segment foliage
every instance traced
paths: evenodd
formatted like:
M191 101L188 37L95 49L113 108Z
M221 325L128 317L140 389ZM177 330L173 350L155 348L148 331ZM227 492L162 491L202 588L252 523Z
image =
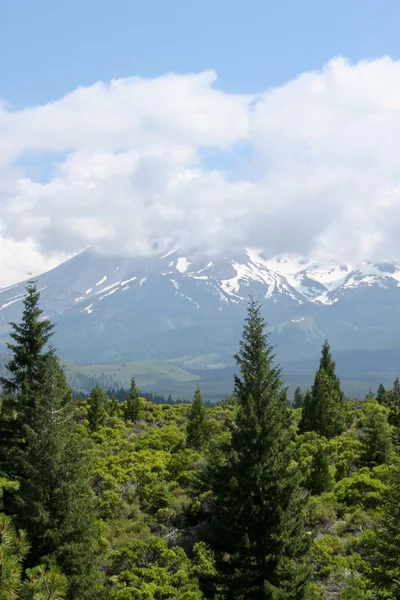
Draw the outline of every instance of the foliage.
M112 588L112 600L146 599L151 600L177 599L198 600L202 598L191 563L182 548L177 547L169 548L165 540L158 538L151 538L148 542L141 540L132 541L124 548L114 553L110 568L110 581Z
M134 377L132 377L131 381L129 394L126 401L124 408L125 418L126 420L135 421L138 419L140 411L141 404L138 391L136 386L136 382Z
M392 455L392 427L389 425L387 411L374 400L368 400L363 407L360 423L362 428L361 432L362 450L361 460L362 464L371 467L390 462Z
M89 425L89 430L94 433L100 425L103 425L106 419L107 411L109 404L109 398L105 393L100 386L96 386L92 391L87 403L88 406L87 411L87 417Z
M206 413L201 395L200 388L198 387L195 392L194 398L188 418L187 431L187 442L188 446L200 450L204 445L207 432Z
M211 466L211 482L216 504L211 543L216 555L215 589L225 598L304 598L309 572L302 559L307 551L307 539L303 532L303 500L299 485L299 474L294 466L289 412L285 392L282 386L279 369L273 365L273 349L268 343L260 308L254 300L250 299L247 318L239 353L235 356L242 376L235 376L235 393L239 406L227 458L221 462L218 454Z
M24 444L25 432L25 426L30 424L36 406L37 394L42 382L44 368L49 352L46 347L52 334L53 326L49 320L42 318L42 311L39 306L40 293L37 288L37 283L33 280L28 282L26 293L23 303L24 307L20 324L11 323L12 332L10 333L13 343L6 344L11 353L11 357L7 364L8 377L0 377L0 383L2 390L2 398L0 420L0 471L6 472L9 478L13 480L19 478L18 465L15 456ZM9 494L5 493L5 503Z
M241 373L235 377L235 394L215 406L204 406L198 389L193 404L152 402L140 398L133 378L130 392L107 394L98 386L87 398L73 399L54 351L46 348L53 326L36 327L41 318L36 286L29 284L22 324L14 326L15 368L3 382L0 421L0 600L79 600L248 599L367 600L400 597L400 519L398 499L400 495L399 439L400 383L396 380L391 390L379 389L375 400L370 393L365 400L344 402L329 347L325 342L313 387L303 393L296 389L296 410L289 410L285 392L256 302L251 302L237 361Z
M400 597L400 505L399 501L400 493L400 472L399 463L394 471L385 506L380 528L373 542L371 577L379 592L378 598L396 598Z
M311 392L305 395L304 400L302 416L300 427L302 431L315 431L320 435L330 438L340 434L344 431L346 424L346 414L344 402L344 397L340 387L340 381L335 372L335 364L331 357L330 346L326 340L321 351L320 365L315 377Z
M333 480L329 463L323 444L319 443L315 452L311 466L310 473L307 483L307 487L312 494L321 494L331 489L333 484Z
M26 580L22 587L22 596L23 600L62 600L66 598L68 585L66 578L57 567L52 567L48 568L43 565L26 570Z
M29 545L24 532L16 530L13 525L10 517L0 513L0 600L11 600L18 597L18 593L21 588L22 563L29 550Z
M397 428L400 428L400 381L399 377L396 377L392 389L388 390L383 396L382 403L388 407L389 411L389 423Z
M298 385L295 389L294 394L293 404L293 408L302 408L304 404L304 395L301 390L301 389Z

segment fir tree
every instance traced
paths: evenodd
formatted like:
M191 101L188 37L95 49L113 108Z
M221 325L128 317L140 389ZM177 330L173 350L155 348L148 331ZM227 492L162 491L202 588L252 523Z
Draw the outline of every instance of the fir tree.
M68 579L68 599L84 598L85 594L93 591L98 580L97 561L99 533L94 506L94 497L90 484L90 464L82 446L83 442L74 432L74 405L70 388L66 384L64 372L56 356L52 354L47 359L43 375L42 388L38 391L37 403L30 422L26 427L26 446L19 458L20 486L9 509L15 516L16 525L27 532L31 545L31 550L27 559L27 565L32 568L43 564L51 565L56 563Z
M392 428L388 422L387 409L381 406L374 400L368 400L364 406L362 418L362 428L361 439L363 448L361 459L366 466L373 467L389 462L392 457Z
M2 395L0 422L0 469L7 473L10 478L16 479L19 473L15 471L14 453L24 444L24 426L30 423L37 399L37 393L40 388L42 381L44 365L49 353L45 348L52 334L53 326L50 321L41 318L42 311L39 306L40 294L35 281L28 281L21 323L10 323L12 330L10 334L13 342L6 344L12 355L7 365L8 377L1 377Z
M304 498L299 487L299 474L293 465L290 414L287 404L286 392L282 386L279 369L273 365L273 349L268 343L264 320L260 313L260 306L251 298L239 352L235 357L242 376L235 376L235 394L238 404L238 412L227 457L217 456L211 466L211 481L216 504L216 512L211 543L216 555L217 575L215 585L217 595L228 600L274 599L299 600L305 597L309 571L304 559L309 544L303 530Z
M322 349L319 369L316 374L314 382L310 394L305 397L304 404L300 426L300 431L315 431L320 435L329 438L339 435L344 431L346 424L346 409L344 401L344 396L340 387L340 381L335 372L335 363L331 357L330 346L326 340Z
M126 401L125 408L125 420L127 421L129 420L133 422L137 420L139 416L141 404L139 394L137 389L136 382L134 377L132 377L130 386L130 390L129 395Z
M187 445L195 449L200 450L203 446L205 441L207 429L206 418L206 412L199 387L197 387L189 415L187 427Z
M376 396L376 399L379 404L384 404L385 402L386 394L386 390L383 384L381 383L378 388Z
M301 390L301 389L298 385L294 391L293 408L302 408L304 404L304 395Z
M121 415L122 413L119 401L118 400L114 395L109 401L108 404L108 409L107 411L110 417L117 417Z
M307 483L307 487L313 495L318 495L330 490L333 484L333 479L330 471L328 459L321 443L319 443L312 462L310 475Z
M109 403L109 399L106 393L102 389L99 385L96 385L94 389L93 389L87 402L88 406L87 416L89 424L89 428L91 432L95 432L99 426L104 424L106 417L106 413Z
M42 311L39 306L40 294L38 290L36 281L30 280L27 285L21 324L10 323L12 330L10 336L15 342L6 344L13 356L6 366L10 376L7 378L1 377L0 382L6 397L18 394L18 402L14 408L23 413L23 419L25 423L29 421L29 411L34 408L35 400L35 392L40 386L44 364L48 353L44 349L52 335L54 326L49 320L41 319Z
M388 407L389 411L389 420L390 424L397 428L400 428L400 382L399 377L396 377L392 389L387 391L384 397L384 404Z
M400 465L397 463L390 489L384 507L382 522L379 530L374 541L374 547L372 551L371 562L371 576L377 591L375 598L391 598L395 599L400 598L400 504L399 500L400 494Z

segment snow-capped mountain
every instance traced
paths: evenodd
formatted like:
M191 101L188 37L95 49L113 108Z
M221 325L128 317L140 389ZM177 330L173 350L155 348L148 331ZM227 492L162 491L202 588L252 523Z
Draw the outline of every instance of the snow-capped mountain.
M187 255L177 246L162 256L142 258L120 257L105 257L91 250L85 251L39 278L43 306L46 315L56 321L58 333L55 342L62 357L78 362L117 362L147 358L174 359L212 355L213 359L228 363L237 347L249 291L261 300L282 363L317 356L322 340L327 336L336 350L373 350L400 346L400 264L395 262L363 263L359 265L344 265L332 262L324 264L291 256L267 258L254 249L246 249L233 255L217 258ZM22 283L0 290L0 352L6 340L9 322L19 318L26 285Z

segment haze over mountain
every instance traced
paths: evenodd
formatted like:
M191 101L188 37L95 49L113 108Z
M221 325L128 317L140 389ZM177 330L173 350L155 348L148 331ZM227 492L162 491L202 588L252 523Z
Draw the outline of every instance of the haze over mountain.
M248 249L213 260L198 253L192 258L176 247L161 255L141 258L108 257L88 249L39 278L44 313L57 323L56 345L63 359L76 363L122 363L141 360L166 361L191 372L223 377L224 368L232 368L232 356L236 349L249 292L260 299L277 347L278 358L294 381L308 379L313 372L323 339L329 338L345 377L348 369L363 380L362 388L392 377L399 357L400 313L400 263L371 262L349 265L329 261L323 264L291 256L267 258L255 249ZM24 283L0 290L0 342L3 349L8 335L8 321L19 319L24 291ZM370 372L370 356L374 360L376 372Z

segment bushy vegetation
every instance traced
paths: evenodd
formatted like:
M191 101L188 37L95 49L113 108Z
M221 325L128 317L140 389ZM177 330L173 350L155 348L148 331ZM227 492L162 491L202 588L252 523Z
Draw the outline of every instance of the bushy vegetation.
M311 390L296 390L294 407L289 407L284 387L257 303L250 299L247 319L236 359L238 366L233 395L214 407L205 407L199 389L194 390L193 403L156 404L139 396L134 378L124 401L111 397L96 385L88 398L74 399L54 350L48 347L53 325L42 318L36 285L30 282L21 324L14 324L7 378L2 380L0 427L0 599L45 600L149 600L182 599L339 600L396 599L400 597L400 502L399 429L400 384L397 380L389 391L380 386L376 399L371 394L363 401L344 401L328 342L323 345L320 364Z

